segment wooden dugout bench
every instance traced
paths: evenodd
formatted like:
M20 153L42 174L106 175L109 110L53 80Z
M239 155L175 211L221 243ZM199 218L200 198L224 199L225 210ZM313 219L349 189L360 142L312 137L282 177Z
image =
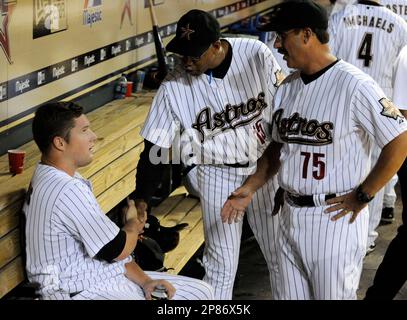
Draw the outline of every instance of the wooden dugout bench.
M103 211L107 213L135 189L135 173L140 154L143 149L143 139L139 134L151 104L153 96L152 92L136 98L132 97L121 100L115 100L87 114L92 129L98 136L93 163L79 171L83 176L92 182L94 193ZM40 154L34 142L34 140L20 147L26 151L24 173L14 176L9 173L7 153L0 157L0 299L26 279L21 254L19 221L25 193L36 165L40 158ZM202 216L199 200L188 196L185 188L180 187L158 206L151 211L160 221L161 225L169 227L182 222L186 222L190 225L180 232L180 241L178 245L173 251L166 253L164 264L171 273L177 274L204 242Z

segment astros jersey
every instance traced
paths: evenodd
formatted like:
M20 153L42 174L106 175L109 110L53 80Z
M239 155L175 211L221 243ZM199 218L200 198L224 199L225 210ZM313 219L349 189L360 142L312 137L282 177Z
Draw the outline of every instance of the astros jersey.
M393 64L402 47L407 44L407 24L403 19L384 7L364 0L363 4L359 3L345 7L345 9L331 16L329 25L330 41L330 46L334 55L354 65L375 79L388 97L392 98L392 84Z
M372 79L349 63L339 60L319 77L305 85L298 72L287 77L280 86L275 96L275 112L273 120L273 139L284 143L281 153L281 167L279 173L279 186L293 193L311 195L319 194L342 193L355 188L366 176L370 170L369 161L370 152L369 147L372 139L382 148L394 138L407 129L407 124L400 112L385 96L383 92Z
M352 4L357 1L355 0L336 0L334 5L330 13L332 15L346 7L348 5Z
M400 16L406 21L407 21L407 0L381 0L380 3L381 4L396 14Z
M73 177L50 166L39 164L36 169L31 182L28 199L25 203L23 210L26 216L26 245L27 261L26 265L29 281L40 284L40 294L47 299L66 299L71 294L102 283L106 280L124 274L124 264L129 262L131 258L127 258L119 262L110 264L102 260L92 259L102 247L115 238L120 229L101 211L92 192L90 183L77 174Z
M400 108L398 109L407 110L407 94L406 90L407 76L407 46L405 46L400 53L396 61L396 69L393 80L394 89L393 102Z
M270 104L277 85L277 81L280 69L273 56L265 44L257 40L241 38L225 39L231 44L233 55L230 67L223 79L213 78L205 74L198 76L191 76L180 68L176 69L161 85L155 97L144 127L141 133L144 138L159 146L169 148L180 128L183 132L182 139L190 139L190 144L195 152L196 158L193 162L197 164L227 164L255 162L266 145L267 139L264 125L261 120L263 114L271 112Z

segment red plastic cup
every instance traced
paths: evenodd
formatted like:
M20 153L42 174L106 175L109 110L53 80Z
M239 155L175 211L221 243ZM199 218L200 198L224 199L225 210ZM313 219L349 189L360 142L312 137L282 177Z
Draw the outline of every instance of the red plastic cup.
M129 81L128 80L127 84L126 97L131 97L133 90L133 82Z
M23 150L18 149L14 149L12 150L8 150L9 166L10 173L15 174L19 174L23 172L24 164L25 153L27 153Z

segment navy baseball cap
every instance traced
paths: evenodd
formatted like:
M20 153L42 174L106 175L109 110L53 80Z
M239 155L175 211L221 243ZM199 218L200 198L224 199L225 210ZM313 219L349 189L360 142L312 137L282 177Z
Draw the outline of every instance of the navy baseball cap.
M167 51L173 52L184 56L199 57L208 49L211 44L220 38L220 26L215 17L204 11L195 9L188 12L180 18L177 24L176 34L174 38L170 41L166 47Z
M316 28L321 29L328 29L328 15L326 9L319 4L311 0L291 0L283 2L272 7L272 10L267 14L268 18L268 22L265 23L258 26L257 29L261 31L286 31L291 29L308 27L314 29Z

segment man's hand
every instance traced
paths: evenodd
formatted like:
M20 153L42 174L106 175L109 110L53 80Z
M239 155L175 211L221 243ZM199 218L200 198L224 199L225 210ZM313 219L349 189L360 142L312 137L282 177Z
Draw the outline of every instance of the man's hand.
M243 217L247 207L250 203L252 199L253 193L249 188L245 187L240 187L233 192L228 198L223 207L221 213L221 218L223 223L228 222L229 224L240 221Z
M135 207L136 207L139 219L144 219L147 215L147 210L148 206L147 204L144 200L140 199L136 199L135 202Z
M158 285L161 285L165 287L168 298L168 299L172 299L175 293L176 289L167 281L162 279L158 280L149 279L149 280L145 282L142 286L142 288L144 291L145 296L147 300L151 300L151 294Z
M361 203L357 198L356 193L357 195L356 189L350 192L341 196L336 197L328 200L325 202L329 205L333 205L326 209L325 208L325 213L330 213L336 211L341 211L330 219L333 221L335 221L343 217L348 214L351 214L351 219L350 217L349 223L353 223L362 209L368 204L366 203Z
M139 234L143 233L143 231L147 218L147 213L145 209L146 209L147 205L139 204L139 208L136 207L134 200L129 200L131 199L127 198L127 207L123 207L123 223L125 224L130 220L134 221L137 225L137 229Z

